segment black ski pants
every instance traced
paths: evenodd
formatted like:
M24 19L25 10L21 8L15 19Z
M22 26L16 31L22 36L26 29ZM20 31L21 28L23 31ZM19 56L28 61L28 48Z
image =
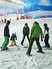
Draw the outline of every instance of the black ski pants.
M39 38L31 38L30 40L29 47L27 51L28 54L32 53L31 52L32 46L34 41L36 41L36 43L38 47L39 50L37 51L42 51L42 49L40 45Z
M23 38L21 43L22 45L26 36L27 38L30 43L29 35L23 35Z
M45 44L46 47L50 47L49 42L49 37L50 36L46 35L44 40Z

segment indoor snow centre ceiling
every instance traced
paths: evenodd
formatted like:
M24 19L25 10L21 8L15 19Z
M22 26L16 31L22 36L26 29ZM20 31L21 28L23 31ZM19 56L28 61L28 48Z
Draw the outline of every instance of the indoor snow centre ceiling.
M0 0L0 14L3 13L5 14L6 12L9 13L13 13L11 12L17 13L15 12L23 13L25 13L23 14L30 16L28 15L35 16L39 16L40 14L40 16L44 15L42 16L47 15L52 15L52 0Z
M24 0L0 0L0 15L6 14L6 12L9 13L15 13L20 12L24 12Z
M0 0L0 7L8 8L12 8L17 9L24 8L24 1L22 0Z

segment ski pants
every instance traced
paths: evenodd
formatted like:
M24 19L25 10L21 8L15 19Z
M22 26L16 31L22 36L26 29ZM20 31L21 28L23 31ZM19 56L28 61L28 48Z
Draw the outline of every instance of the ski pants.
M6 50L7 46L9 42L9 37L5 36L4 37L4 41L2 45L2 50Z
M15 40L11 40L11 45L9 46L15 46L16 45L16 41Z
M49 42L49 36L46 35L44 40L45 44L46 47L50 47Z
M29 35L23 35L23 38L21 43L22 45L26 36L27 36L28 41L30 42Z
M30 54L32 47L34 40L35 40L38 47L39 51L42 51L42 49L40 45L39 38L31 38L30 40L29 47L27 53Z

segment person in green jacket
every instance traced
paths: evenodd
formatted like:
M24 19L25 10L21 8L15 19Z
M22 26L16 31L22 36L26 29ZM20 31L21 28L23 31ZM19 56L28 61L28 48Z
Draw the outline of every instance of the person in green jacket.
M34 23L31 29L30 37L30 41L28 50L26 54L29 55L30 55L30 54L34 40L35 40L39 50L36 52L44 53L42 50L39 40L39 39L41 35L41 41L43 41L43 33L41 28L39 24L37 23L39 22L34 22Z

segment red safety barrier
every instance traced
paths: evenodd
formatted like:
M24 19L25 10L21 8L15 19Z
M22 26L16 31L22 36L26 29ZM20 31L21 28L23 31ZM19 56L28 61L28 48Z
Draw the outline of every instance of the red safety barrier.
M4 23L8 22L7 21L6 17L4 20Z
M33 16L29 16L29 19L33 19Z
M19 17L17 17L16 20L19 20Z
M1 19L0 22L1 24Z
M21 16L20 19L25 19L25 16Z

